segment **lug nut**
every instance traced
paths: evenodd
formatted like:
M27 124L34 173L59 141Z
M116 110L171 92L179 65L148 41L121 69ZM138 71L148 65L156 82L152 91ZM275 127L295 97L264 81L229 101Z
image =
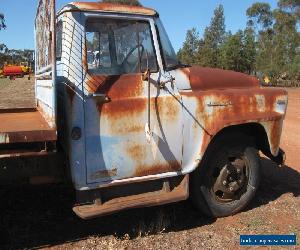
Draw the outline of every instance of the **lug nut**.
M233 187L228 188L231 190L229 191L233 191Z
M227 181L224 180L223 183L224 186L227 185Z
M239 169L237 169L237 173L241 173L241 170Z
M227 174L230 174L230 172L231 171L227 170Z

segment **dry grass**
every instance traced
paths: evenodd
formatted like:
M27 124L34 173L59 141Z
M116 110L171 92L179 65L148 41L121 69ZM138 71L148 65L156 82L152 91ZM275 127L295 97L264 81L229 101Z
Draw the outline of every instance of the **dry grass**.
M7 78L0 78L0 90L5 87L9 86L10 80Z

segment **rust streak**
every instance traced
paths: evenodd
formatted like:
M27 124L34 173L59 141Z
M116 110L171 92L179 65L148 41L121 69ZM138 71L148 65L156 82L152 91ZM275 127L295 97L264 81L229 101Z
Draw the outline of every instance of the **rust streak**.
M134 175L132 176L136 177L139 177L157 174L160 173L172 172L181 170L181 166L179 162L175 161L174 162L163 164L158 164L151 166L141 166L137 167Z

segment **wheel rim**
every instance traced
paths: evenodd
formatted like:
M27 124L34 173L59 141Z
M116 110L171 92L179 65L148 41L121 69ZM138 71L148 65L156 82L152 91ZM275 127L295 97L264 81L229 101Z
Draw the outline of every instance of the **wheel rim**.
M209 179L210 185L210 191L213 197L216 201L226 203L241 199L240 198L245 192L247 188L248 181L249 165L246 159L243 154L232 153L230 154L226 154L225 161L223 155L221 163L216 165L211 174Z

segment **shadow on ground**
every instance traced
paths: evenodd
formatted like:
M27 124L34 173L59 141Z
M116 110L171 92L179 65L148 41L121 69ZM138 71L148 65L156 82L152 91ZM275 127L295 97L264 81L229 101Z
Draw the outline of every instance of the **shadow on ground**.
M195 211L188 201L160 207L130 210L113 215L89 221L83 221L76 217L71 210L74 199L74 195L72 189L57 185L55 186L31 187L19 187L1 188L0 191L1 202L0 207L0 248L3 249L7 248L11 249L20 248L36 248L45 246L49 246L81 240L91 236L107 236L112 235L121 238L127 233L131 239L148 233L153 234L164 230L169 231L180 231L213 223L216 220L206 218ZM275 200L283 194L292 192L294 196L299 196L300 190L300 173L287 166L278 169L271 161L262 158L263 166L263 175L261 187L256 197L247 209L251 209L266 204L271 201Z

